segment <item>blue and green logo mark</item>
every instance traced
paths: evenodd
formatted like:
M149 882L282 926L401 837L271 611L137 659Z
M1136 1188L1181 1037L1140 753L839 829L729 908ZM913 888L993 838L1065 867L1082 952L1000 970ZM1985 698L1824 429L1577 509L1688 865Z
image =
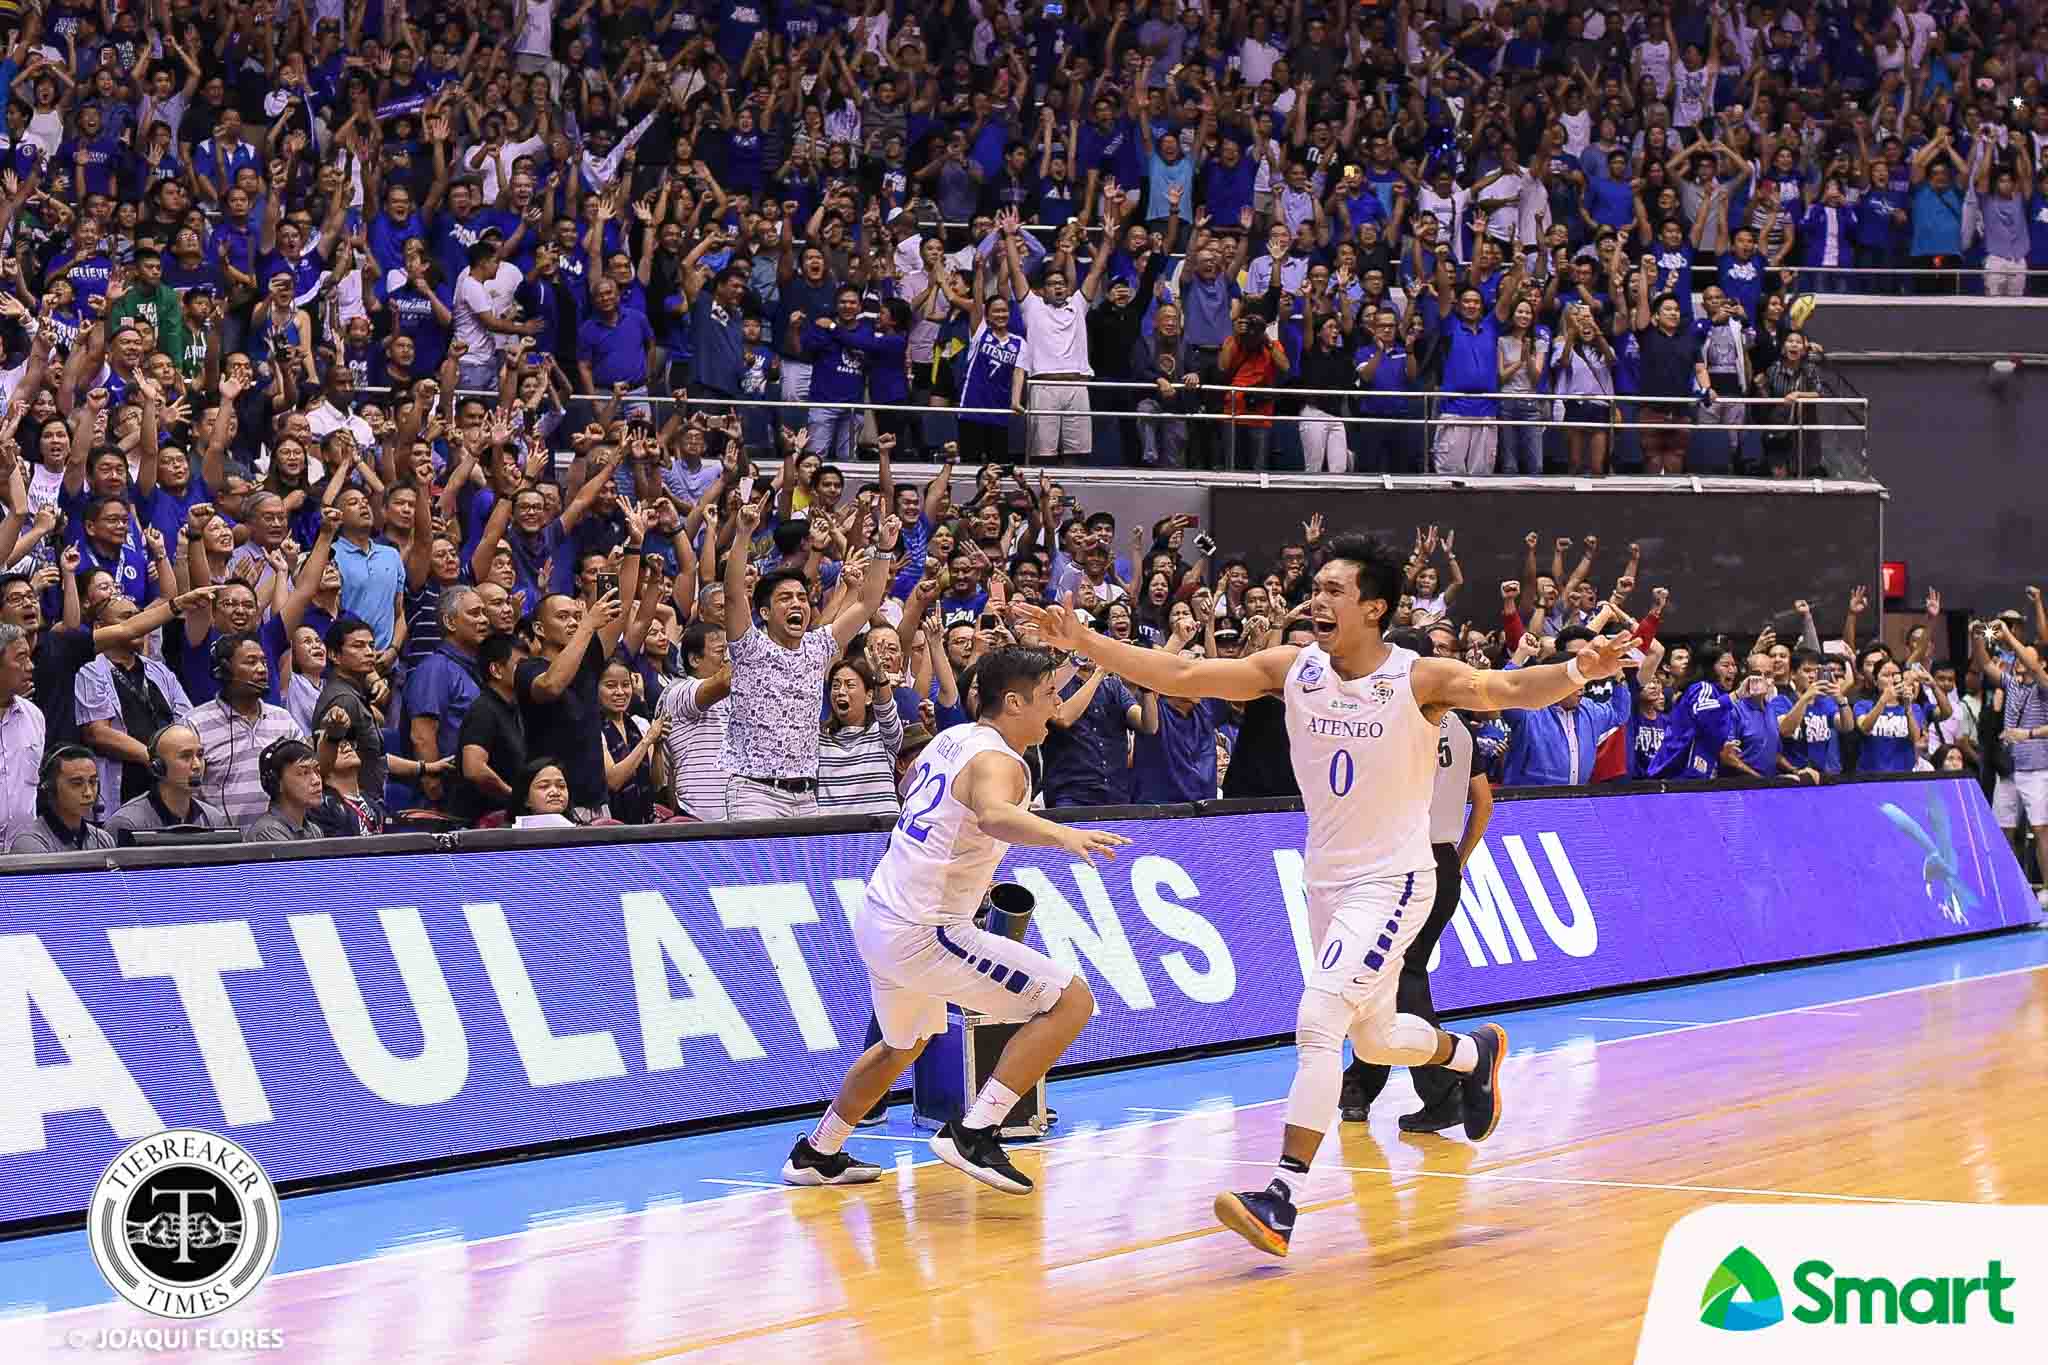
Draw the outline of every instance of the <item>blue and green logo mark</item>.
M1747 1247L1738 1246L1716 1268L1703 1293L1701 1320L1706 1325L1728 1331L1752 1331L1775 1325L1784 1319L1784 1309L1779 1287L1768 1269Z

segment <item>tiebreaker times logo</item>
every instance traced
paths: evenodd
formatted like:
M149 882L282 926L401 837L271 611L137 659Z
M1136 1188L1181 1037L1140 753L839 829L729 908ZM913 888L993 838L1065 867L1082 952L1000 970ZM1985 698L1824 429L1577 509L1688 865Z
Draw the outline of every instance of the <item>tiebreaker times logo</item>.
M187 1322L216 1316L249 1298L268 1274L279 1246L279 1203L273 1184L252 1155L236 1142L204 1129L171 1129L133 1143L116 1158L95 1187L88 1209L88 1239L96 1265L120 1298L156 1318ZM267 1342L245 1340L253 1329L142 1328L172 1346L238 1346L265 1350ZM80 1342L76 1331L67 1338L73 1345L117 1345L111 1331Z

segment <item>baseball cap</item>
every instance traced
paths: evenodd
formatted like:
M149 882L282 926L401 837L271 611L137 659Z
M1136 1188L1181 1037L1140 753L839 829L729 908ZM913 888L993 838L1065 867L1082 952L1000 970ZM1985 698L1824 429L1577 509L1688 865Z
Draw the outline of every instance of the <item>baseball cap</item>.
M1238 618L1226 616L1217 620L1214 635L1219 644L1234 643L1240 640L1243 634L1242 625Z

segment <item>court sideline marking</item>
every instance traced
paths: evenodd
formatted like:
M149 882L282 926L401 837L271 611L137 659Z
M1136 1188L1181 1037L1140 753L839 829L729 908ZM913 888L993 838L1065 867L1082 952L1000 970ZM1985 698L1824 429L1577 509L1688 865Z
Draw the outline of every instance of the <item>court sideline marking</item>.
M661 1204L545 1223L476 1239L447 1239L392 1248L369 1256L272 1274L266 1278L272 1282L343 1270L349 1267L459 1252L534 1235L639 1219L656 1213L669 1214L704 1209L721 1209L741 1202L773 1195L786 1198L801 1187L765 1185L706 1200ZM1597 1047L1803 1013L1816 1008L1847 1005L2048 971L2048 962L1980 974L1953 977L1804 1006L1782 1008L1753 1014L1595 1041L1591 1045ZM1145 1128L1184 1121L1178 1116L1093 1129L1047 1138L1031 1145L1037 1151L1058 1144L1126 1133ZM51 1321L79 1314L100 1312L116 1305L114 1299L50 1312L0 1315L0 1328L33 1321ZM1284 1097L1200 1111L1187 1118L1232 1113L1285 1104L1288 1098ZM1591 1186L1612 1185L1618 1183L1588 1179L1544 1178L1544 1183ZM1393 1174L1425 1174L1443 1178L1486 1178L1487 1173L1409 1172ZM1511 1055L1537 1057L1560 1051L1572 1044ZM1718 1193L1713 1187L1672 1186L1672 1190ZM1809 1196L1875 1203L1855 1196ZM912 1167L940 1164L935 1156L929 1162L911 1162ZM1784 1192L1757 1191L1765 1196L1788 1197ZM884 1169L885 1175L901 1172L901 1165ZM903 1142L920 1142L924 1139L904 1138ZM1347 1199L1333 1200L1332 1204L1351 1202ZM1534 1181L1538 1177L1514 1177Z

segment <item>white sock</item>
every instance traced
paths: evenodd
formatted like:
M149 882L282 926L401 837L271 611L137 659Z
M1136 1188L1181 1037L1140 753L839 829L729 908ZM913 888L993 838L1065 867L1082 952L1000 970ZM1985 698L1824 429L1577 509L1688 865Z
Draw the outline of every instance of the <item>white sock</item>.
M814 1149L822 1154L834 1154L841 1150L846 1139L853 1131L854 1125L841 1118L834 1107L828 1106L809 1135L809 1140Z
M1450 1060L1445 1064L1448 1069L1461 1074L1468 1074L1474 1071L1478 1063L1478 1055L1476 1045L1470 1034L1456 1035L1454 1052Z
M962 1127L973 1129L989 1128L1000 1124L1009 1114L1019 1101L1019 1095L991 1076L986 1082L962 1120Z
M1284 1156L1278 1160L1270 1182L1281 1185L1289 1201L1293 1202L1296 1191L1304 1183L1309 1169L1307 1165L1295 1158Z

